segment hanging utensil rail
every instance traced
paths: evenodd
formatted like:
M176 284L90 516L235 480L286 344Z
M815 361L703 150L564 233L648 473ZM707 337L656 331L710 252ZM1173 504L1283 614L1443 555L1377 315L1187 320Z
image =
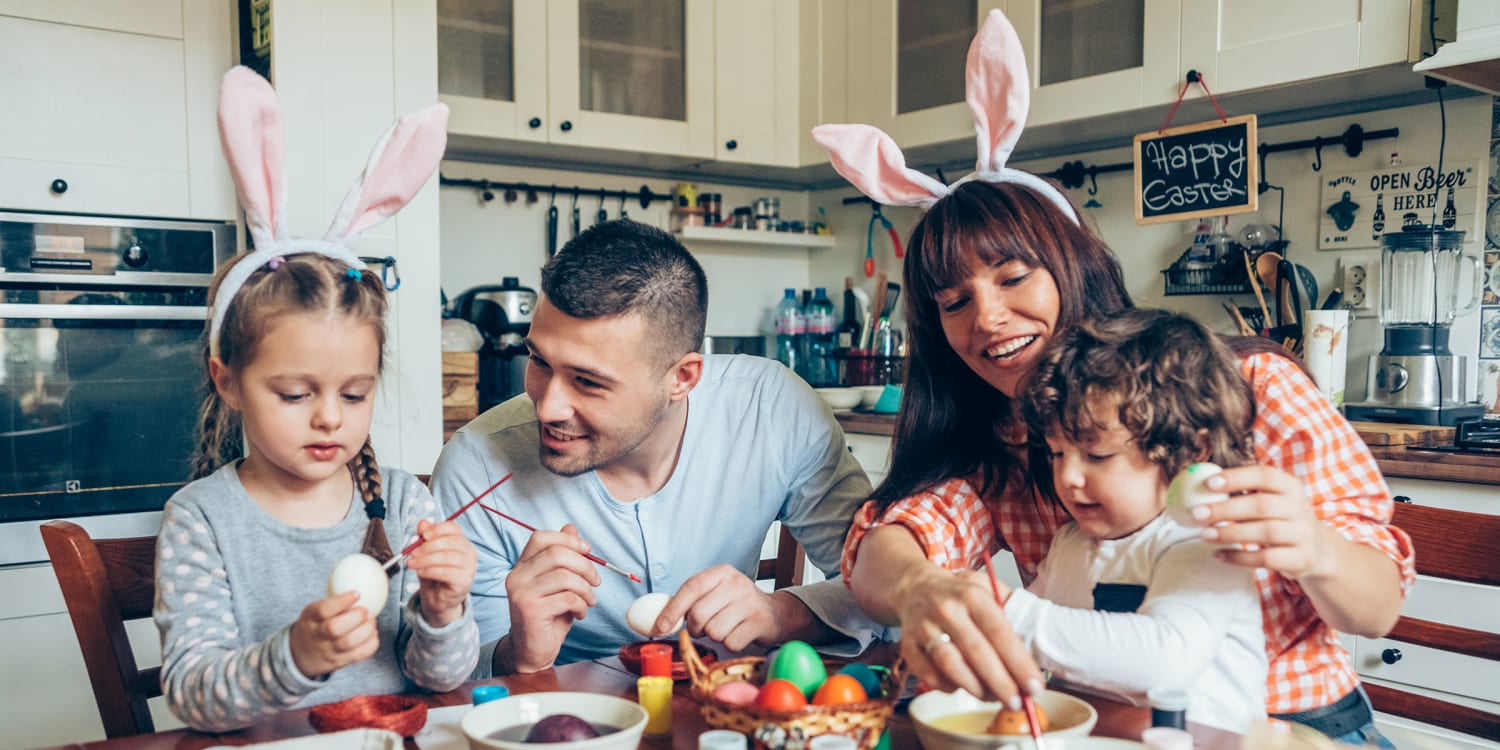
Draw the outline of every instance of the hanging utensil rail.
M658 193L645 184L633 191L550 184L536 184L524 182L503 182L484 179L450 178L440 174L438 183L444 187L458 187L478 190L482 199L487 202L495 199L495 191L504 191L506 202L515 202L521 193L525 195L527 203L536 203L542 193L554 199L559 195L570 196L575 199L582 196L593 197L600 199L637 200L643 209L648 208L652 202L671 201L674 197L669 193Z

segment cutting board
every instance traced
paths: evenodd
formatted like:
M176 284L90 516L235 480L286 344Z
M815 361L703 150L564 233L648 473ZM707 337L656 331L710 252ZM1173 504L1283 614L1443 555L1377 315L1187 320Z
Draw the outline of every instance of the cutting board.
M1355 421L1350 423L1362 439L1370 446L1439 445L1452 443L1455 437L1455 427L1394 424Z

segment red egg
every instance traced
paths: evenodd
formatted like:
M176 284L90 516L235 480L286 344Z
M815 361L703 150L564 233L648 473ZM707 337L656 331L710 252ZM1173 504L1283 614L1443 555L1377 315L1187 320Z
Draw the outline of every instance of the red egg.
M850 675L840 673L830 676L816 692L812 701L812 705L825 706L843 705L866 701L868 697L863 687L857 679Z
M799 710L807 706L807 701L800 688L795 684L789 681L780 679L774 679L766 682L757 695L755 701L755 705L762 708L775 711L794 711Z

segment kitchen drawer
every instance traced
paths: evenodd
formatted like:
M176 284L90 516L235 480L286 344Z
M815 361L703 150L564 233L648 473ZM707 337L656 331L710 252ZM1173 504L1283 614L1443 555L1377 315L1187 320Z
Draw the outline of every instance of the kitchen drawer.
M190 216L189 175L184 171L0 158L0 206L8 209L137 216L177 217ZM52 192L51 185L58 178L67 182L67 191L60 194Z
M1356 669L1364 677L1446 693L1445 699L1457 700L1457 696L1490 703L1487 710L1500 712L1500 663L1386 639L1356 638L1353 656ZM1419 576L1402 609L1404 615L1441 623L1491 632L1500 631L1500 588ZM1398 649L1402 656L1393 664L1386 664L1381 657L1387 649Z
M1492 515L1500 513L1500 486L1475 483L1427 480L1393 477L1385 477L1393 496L1407 496L1416 504Z
M889 468L891 437L851 433L846 435L846 443L860 465L871 478L872 483L878 483L876 476L884 477Z

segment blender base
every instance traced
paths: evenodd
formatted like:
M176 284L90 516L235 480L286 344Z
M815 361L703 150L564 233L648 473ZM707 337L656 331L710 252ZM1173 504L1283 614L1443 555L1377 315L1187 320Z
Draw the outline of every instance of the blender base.
M1407 406L1395 407L1379 403L1357 402L1344 404L1344 413L1347 420L1437 426L1453 426L1463 421L1481 418L1486 410L1482 403L1451 403L1440 406Z

